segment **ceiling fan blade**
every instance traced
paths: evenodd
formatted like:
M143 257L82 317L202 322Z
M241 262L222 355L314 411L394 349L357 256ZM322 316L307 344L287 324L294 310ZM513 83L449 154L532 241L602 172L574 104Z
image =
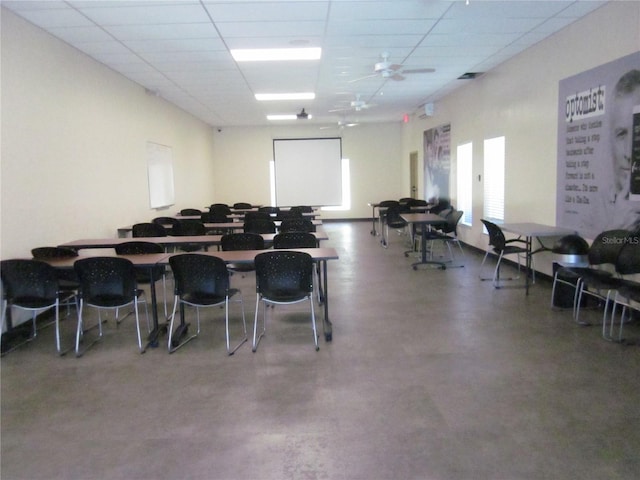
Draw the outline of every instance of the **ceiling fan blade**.
M342 112L351 110L351 108L349 107L344 107L346 108L341 108L329 110L328 113Z
M346 83L353 83L369 78L375 77L379 74L375 73L370 75L369 75L359 78L351 80L350 80Z
M413 69L403 69L401 73L406 74L428 73L432 73L435 72L435 68L417 68Z
M400 81L405 80L405 77L402 75L398 73L395 74L390 76L389 78L396 81Z
M395 71L402 69L402 65L398 64L390 64L392 65L387 65L389 66L385 69Z

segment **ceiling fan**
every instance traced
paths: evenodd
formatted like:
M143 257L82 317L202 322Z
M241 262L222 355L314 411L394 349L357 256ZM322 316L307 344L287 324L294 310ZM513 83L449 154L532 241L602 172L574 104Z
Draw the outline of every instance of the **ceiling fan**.
M330 129L337 128L341 130L345 129L343 128L353 127L358 125L358 123L352 122L342 121L338 121L336 125L332 126L319 127L323 130L326 129Z
M352 83L369 78L379 76L385 79L390 79L398 81L404 80L408 74L425 73L431 73L436 70L432 68L420 68L406 69L400 64L391 64L388 59L389 55L386 51L381 54L382 61L374 64L374 73L357 79L351 80L347 83Z
M360 94L356 95L356 99L350 102L350 106L342 108L338 108L327 111L330 113L353 110L357 112L376 106L376 104L368 103L360 98Z

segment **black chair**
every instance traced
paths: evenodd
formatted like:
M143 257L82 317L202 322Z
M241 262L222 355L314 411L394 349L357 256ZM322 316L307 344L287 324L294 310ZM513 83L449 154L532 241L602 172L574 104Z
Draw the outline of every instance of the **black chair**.
M616 261L615 268L616 272L624 278L621 284L617 287L613 302L611 317L611 324L609 332L607 332L607 318L604 316L602 336L608 340L615 340L619 342L624 342L623 329L626 317L628 321L631 317L631 311L635 311L636 315L640 309L640 282L628 279L629 275L633 278L640 273L640 243L636 232L636 237L630 237L628 242L624 244L621 248ZM617 339L614 338L613 331L615 323L616 311L618 306L622 306L619 329Z
M152 224L153 223L160 225L164 227L170 231L176 224L181 223L179 219L173 217L161 216L162 217L157 217L152 220Z
M301 218L291 218L283 220L282 221L279 228L279 232L289 232L293 231L304 232L315 232L316 228L311 220L300 217Z
M276 225L273 220L263 219L256 219L248 221L245 218L244 226L243 228L245 233L265 234L272 233L276 233Z
M136 268L136 279L139 284L147 284L154 288L151 284L152 278L154 283L161 279L163 286L163 298L165 318L167 317L166 278L166 266L158 265L153 267ZM121 255L155 254L164 253L164 249L162 245L156 243L143 241L128 241L115 246L116 254Z
M289 231L287 232L281 232L274 236L273 243L273 249L310 248L318 248L318 242L315 236L311 232L297 231Z
M487 250L480 267L480 280L491 280L495 288L501 288L504 286L500 282L504 280L512 280L520 277L500 278L500 268L502 260L505 255L509 255L516 254L518 259L518 273L521 267L520 258L521 255L527 255L527 251L526 246L518 246L521 245L526 245L526 241L519 238L507 240L504 234L498 225L485 219L480 219L487 230L489 237L489 247L493 247ZM494 272L493 277L483 277L482 272L483 266L491 251L496 254L498 258Z
M259 213L260 212L265 212L269 214L270 215L276 215L279 213L280 209L279 207L271 206L262 206L258 208Z
M564 236L557 240L551 249L551 252L558 257L558 261L554 263L554 271L551 295L551 308L567 308L571 306L573 310L574 317L577 297L577 287L580 279L579 268L581 264L586 267L588 253L590 248L588 242L576 233Z
M119 324L119 309L133 304L136 321L138 347L141 353L144 353L140 328L138 305L144 297L144 291L138 288L136 277L136 270L132 262L126 259L117 257L93 257L81 259L75 262L74 267L80 281L80 305L78 311L78 319L75 348L76 356L80 356L90 347L103 337L101 310L114 310L116 323ZM98 339L87 346L83 352L80 351L80 343L88 329L85 329L84 308L87 306L96 308L98 312ZM150 330L146 301L144 302L148 332Z
M197 216L201 215L202 211L200 209L190 208L185 208L180 211L180 215L183 216Z
M167 236L167 232L166 227L159 223L145 222L141 223L133 224L132 231L132 237L163 237Z
M427 240L432 242L437 241L442 242L448 249L450 261L453 262L455 257L451 248L451 244L454 243L458 245L462 257L464 257L464 252L457 236L457 230L458 224L463 214L462 211L452 209L443 217L446 219L446 223L441 227L433 229L427 233ZM460 267L464 265L456 265Z
M251 209L252 207L251 203L243 202L237 202L233 204L233 208L236 209Z
M206 235L206 229L202 221L196 220L182 220L172 226L172 236L199 236ZM185 244L178 247L181 250L185 252L192 252L205 249L201 245L195 244Z
M256 211L249 211L244 213L244 221L245 223L250 222L254 220L271 220L271 216L268 212Z
M202 212L200 216L201 222L206 223L232 223L234 219L229 218L227 214L215 212Z
M387 249L389 240L389 230L394 229L401 233L405 230L408 224L401 216L401 213L406 210L398 203L398 204L388 206L385 213L385 226L381 243Z
M311 206L305 205L298 205L300 206L291 207L291 210L295 209L303 213L313 213L313 209Z
M231 209L228 204L222 203L215 203L210 205L209 210L211 213L228 215L232 213Z
M169 329L168 350L172 353L200 334L200 308L225 305L225 325L227 354L231 355L248 339L247 335L243 300L240 290L234 288L230 288L229 273L224 261L218 257L198 254L183 254L170 257L169 261L175 280L175 296L171 322ZM242 317L243 337L239 343L232 348L230 344L229 313L229 300L236 296L241 305ZM195 307L196 311L197 325L196 333L183 340L182 337L187 334L188 325L185 320L184 305ZM178 306L180 306L180 325L174 335L174 325Z
M255 257L256 277L256 302L252 351L256 351L259 342L266 332L266 313L268 304L291 304L308 300L310 304L312 325L315 348L319 350L313 299L313 258L307 253L285 250L276 250L259 254ZM259 306L262 301L264 305L263 312L263 326L261 334L257 334L258 324Z
M577 268L573 270L580 275L576 289L577 298L575 300L574 319L576 323L589 326L589 322L580 321L580 314L584 296L590 297L601 303L604 303L604 310L603 319L607 316L608 308L616 289L622 285L622 280L618 275L613 275L618 257L623 246L633 236L632 232L622 229L615 229L602 232L595 238L589 250L588 256L589 268Z
M234 233L226 234L221 237L221 249L224 251L251 250L261 250L265 249L265 244L264 239L261 235L253 233L242 233ZM228 263L227 268L232 272L244 273L254 271L256 267L251 263Z
M441 198L432 203L434 203L434 204L429 210L430 213L438 214L443 211L452 207L450 200L445 198Z
M53 307L55 317L54 321L57 352L61 355L65 353L61 347L59 308L60 302L77 299L75 291L61 291L59 287L58 273L55 268L43 261L27 259L9 259L0 262L0 274L4 291L4 306L0 323L0 332L4 329L9 309L14 308L30 312L32 316L32 322L31 333L27 339L2 352L3 355L36 338L37 334L37 314Z
M292 209L286 210L281 210L277 213L276 220L283 221L289 219L303 219L303 213L295 207L290 208Z

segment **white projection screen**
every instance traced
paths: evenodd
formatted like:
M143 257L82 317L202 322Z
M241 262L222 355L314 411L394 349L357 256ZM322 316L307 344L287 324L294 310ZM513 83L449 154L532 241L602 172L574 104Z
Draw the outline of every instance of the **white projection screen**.
M332 138L273 139L274 155L276 204L280 206L295 206L299 205L320 206L336 206L342 204L342 164L341 137Z

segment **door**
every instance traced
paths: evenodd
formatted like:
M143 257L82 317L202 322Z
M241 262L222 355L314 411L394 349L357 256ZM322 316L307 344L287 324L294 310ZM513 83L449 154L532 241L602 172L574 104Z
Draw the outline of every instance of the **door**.
M417 179L418 167L418 153L419 152L415 151L410 153L410 191L409 196L416 199L418 178Z

